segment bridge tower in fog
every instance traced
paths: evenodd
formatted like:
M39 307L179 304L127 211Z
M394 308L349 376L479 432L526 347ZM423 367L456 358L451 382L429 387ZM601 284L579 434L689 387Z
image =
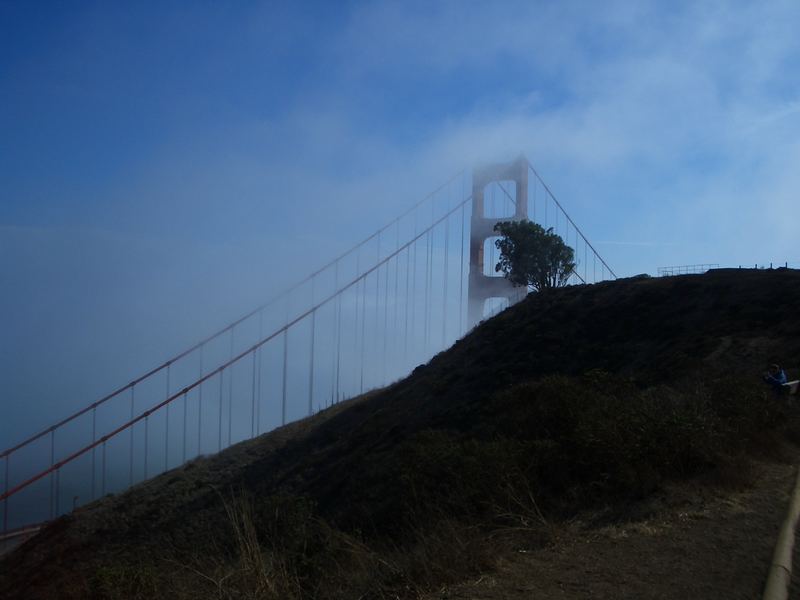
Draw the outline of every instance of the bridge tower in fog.
M494 225L500 222L512 220L523 220L528 218L528 181L529 163L523 155L511 163L490 164L479 167L473 171L472 184L472 210L470 230L470 237L467 326L472 327L484 317L484 311L487 300L494 299L506 299L510 305L526 292L525 288L516 287L503 276L486 275L486 270L494 272L494 264L488 264L485 249L486 241L495 239ZM495 184L505 198L501 205L513 206L513 214L497 214L488 210L485 194L489 184Z
M105 396L91 400L58 421L0 450L0 553L4 542L17 541L77 506L123 490L202 455L216 452L349 398L393 383L453 344L483 318L520 299L528 291L495 274L494 224L503 221L529 219L559 235L575 252L576 265L567 284L589 284L616 277L523 155L512 162L481 166L471 174L463 170L370 235L337 256L319 257L324 265L254 309L213 332L197 332L200 340L171 356L162 355L148 371L132 376ZM88 381L101 365L87 365L84 378Z

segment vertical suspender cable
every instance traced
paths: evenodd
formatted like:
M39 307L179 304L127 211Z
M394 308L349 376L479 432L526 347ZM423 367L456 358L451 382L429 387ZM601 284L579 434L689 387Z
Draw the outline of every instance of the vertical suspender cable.
M342 306L342 292L339 292L336 301L336 318L335 333L336 343L335 366L335 396L331 397L337 402L339 401L341 358L341 328ZM335 274L335 289L338 289L338 264L337 262Z
M315 343L316 309L313 309L311 316L311 331L310 350L309 373L309 388L308 411L309 417L313 411L314 380L314 365ZM315 279L312 277L311 286L311 306L315 306Z
M460 253L460 261L459 306L459 314L458 335L463 334L466 328L466 316L464 310L464 291L465 269L465 231L466 209L466 202L461 207L461 230ZM469 267L467 264L467 277L469 273Z
M365 336L366 320L366 302L367 298L368 274L365 275L362 281L362 307L361 314L360 357L360 373L359 394L363 393L364 389L364 372L365 352L366 340Z
M337 295L331 308L332 312L332 319L331 323L332 329L331 336L332 348L331 357L330 400L332 404L335 395L336 385L336 381L337 337L336 333L337 325L337 311L339 300L339 295ZM335 264L334 275L334 293L338 292L338 260Z
M417 278L416 274L417 260L417 246L419 242L418 240L413 243L412 276L411 307L410 332L410 343L412 355L414 354L415 347L416 313L416 290ZM417 235L417 228L415 222L415 239Z
M433 327L433 273L434 265L433 256L435 253L434 248L436 241L436 233L432 224L436 222L436 195L431 200L431 228L427 235L430 242L428 249L428 280L426 284L428 292L428 300L425 304L425 315L426 319L425 332L425 350L426 358L431 346L433 342L433 335L431 331Z
M577 267L578 255L578 230L576 227L575 232L575 246L573 250L572 257L574 261L575 259L575 264ZM575 273L575 269L573 269L572 272L577 275L577 273ZM569 276L572 277L572 275Z
M129 452L130 453L129 460L129 486L133 486L133 474L134 452L134 427L130 427ZM131 384L130 413L130 420L132 421L134 417L134 392L135 386Z
M415 340L415 353L418 355L413 358L415 362L419 360L419 351L421 346L424 353L425 329L426 322L425 313L427 297L427 284L428 276L427 274L428 238L426 234L425 240L424 259L420 255L419 260L420 280L419 284L420 288L421 314L417 314L415 310L415 320L419 322L421 326L419 340ZM420 244L419 253L421 254L424 252Z
M56 473L51 473L50 480L50 519L52 520L54 517L54 505L53 505L55 493L54 489ZM50 435L50 467L52 468L55 463L54 436L55 430L51 428Z
M253 350L252 355L253 359L252 364L252 377L251 400L251 438L255 437L256 419L256 370L257 372L256 363L256 358L257 350Z
M495 253L496 247L493 241L489 246L489 264L484 266L484 275L489 275L490 277L494 273L493 268L496 263L495 260ZM497 183L495 182L491 184L491 193L490 197L491 213L493 218L497 215L496 206L496 193ZM486 267L488 266L489 273L486 273ZM494 309L496 313L496 305Z
M228 384L228 404L227 427L227 444L229 447L232 443L232 417L233 413L232 410L233 388L234 366L232 363L230 366ZM232 360L234 355L234 328L231 328L230 351L230 360Z
M256 435L260 435L260 418L262 399L263 364L263 348L259 347L257 351L258 373L258 381L257 385L258 389L257 393L256 410ZM263 339L263 309L259 314L259 340Z
M94 500L95 496L96 460L96 448L92 448L91 466L92 470L91 479L91 499ZM96 442L96 406L92 408L92 443Z
M459 329L458 334L461 335L466 327L465 322L466 318L464 314L464 286L465 252L465 232L466 204L462 204L461 211L461 234L460 257L460 276L459 299Z
M219 394L218 421L218 453L222 448L222 425L223 403L224 374L224 369L219 372L220 379Z
M441 348L444 349L446 342L447 306L447 302L449 266L448 255L449 257L449 215L445 220L445 240L444 253L443 296L442 327L442 339ZM449 213L450 207L448 202L447 209L447 213Z
M386 272L384 290L384 313L383 336L383 351L382 362L381 385L386 385L386 367L388 343L388 339L389 335L388 330L388 317L389 285L389 271L390 263L387 263L385 268Z
M332 403L335 395L336 381L336 359L337 341L336 337L337 315L337 309L339 297L337 296L331 304L331 334L330 338L331 342L330 365L330 385L329 402ZM324 398L320 404L321 409L327 404ZM334 285L334 291L336 291L336 285Z
M361 300L361 286L366 285L366 281L362 279L358 279L355 288L355 305L353 329L354 334L353 359L353 375L352 386L357 390L358 368L356 362L358 354L360 333L359 328L361 324L359 309L359 304ZM357 255L356 276L360 278L360 251ZM346 393L342 395L347 396Z
M569 220L566 220L565 229L565 234L563 238L562 238L565 245L569 247ZM569 274L568 279L572 278L572 275L574 271L574 268L573 271ZM577 249L577 244L576 247Z
M311 330L310 353L309 382L308 413L310 416L313 412L314 379L314 365L315 343L315 334L316 310L314 310L311 315Z
M410 266L411 247L406 248L406 262L405 285L404 320L403 357L403 364L405 368L408 352L408 337L409 315L409 305L410 299L409 294L410 286L409 288L410 278L409 276L410 272Z
M283 358L282 387L282 425L286 425L287 399L287 374L288 352L288 326L284 331Z
M374 344L373 351L368 354L372 360L372 368L368 372L374 379L377 368L377 350L380 303L380 281L381 267L379 266L375 271L376 280L375 283L375 313L374 326L371 338ZM376 259L376 265L379 265L381 261L380 256L381 237L379 234L378 239ZM386 274L388 278L388 271Z
M186 463L186 458L187 450L186 452L187 438L187 412L188 406L187 397L187 393L184 393L182 398L183 408L182 438L182 459L181 464Z
M400 222L398 218L396 229L396 245L395 252L397 253L394 259L395 269L395 276L393 298L393 329L392 333L393 339L393 357L392 364L396 362L398 354L399 336L399 327L398 323L399 315L399 293L400 245Z
M549 194L545 191L544 198L544 228L547 229L548 211L549 198Z
M202 455L202 425L203 403L202 392L203 384L201 383L198 387L198 406L197 429L197 456ZM203 371L204 345L201 345L199 351L199 379L202 379L203 375Z
M433 229L430 229L427 234L426 276L425 289L425 318L424 322L425 330L424 332L425 350L426 359L429 349L431 336L430 336L432 300L433 292L432 288L433 256Z
M427 335L428 344L425 351L428 352L433 342L433 336L432 332L433 322L434 286L433 287L435 264L434 258L435 254L435 229L433 223L435 223L435 196L432 202L431 221L432 223L429 234L430 240L430 253L428 279L428 287L429 293L427 311Z
M145 416L144 425L144 446L143 469L143 479L146 480L148 476L148 450L149 428L149 414Z
M55 514L58 515L60 503L60 466L55 472Z
M561 211L557 210L555 212L555 225L554 230L556 234L557 236L558 234L559 212Z
M107 456L106 447L106 441L103 441L101 445L102 448L101 453L102 458L101 461L101 470L102 468L101 477L101 496L105 496L106 492L106 454Z
M577 261L578 254L579 250L580 241L579 232L578 233L576 226L575 229L575 239L574 252L575 260ZM569 219L568 222L569 224Z
M360 334L360 314L359 310L361 298L361 290L362 280L357 280L355 287L355 303L353 313L353 324L352 328L353 334L353 338L352 365L348 365L348 374L345 389L342 394L343 399L349 394L354 394L357 389L357 380L358 376L357 369L357 362ZM346 389L352 385L352 391Z
M168 403L165 408L166 414L165 437L165 453L164 457L165 465L164 471L168 470L169 452L169 440L170 406ZM166 394L165 398L170 398L170 371L171 365L168 365L166 371Z
M4 494L7 494L9 489L9 469L10 455L5 455L4 476ZM8 502L9 498L6 496L3 501L3 533L6 533L8 530Z
M424 307L423 320L423 351L427 356L428 344L428 318L429 296L429 280L430 258L430 229L426 233L426 248L424 280L423 309Z

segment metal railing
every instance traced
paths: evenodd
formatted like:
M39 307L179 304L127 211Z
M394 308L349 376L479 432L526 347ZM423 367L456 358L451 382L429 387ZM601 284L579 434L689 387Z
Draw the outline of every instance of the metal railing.
M719 269L721 264L695 264L693 265L687 265L663 267L658 267L658 277L670 276L690 274L701 274L713 269ZM749 269L764 270L784 268L800 269L800 262L783 261L783 262L740 264L735 267L729 267L727 268Z
M658 276L662 277L666 276L670 276L690 274L701 274L713 269L719 268L720 264L711 264L707 263L705 264L683 265L678 266L658 267Z

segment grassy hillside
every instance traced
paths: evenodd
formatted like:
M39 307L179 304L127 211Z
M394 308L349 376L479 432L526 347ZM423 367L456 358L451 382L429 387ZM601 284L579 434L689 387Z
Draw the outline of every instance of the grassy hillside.
M0 563L0 586L14 597L107 598L362 598L415 597L424 590L492 567L492 559L504 549L548 543L551 524L583 511L600 521L620 519L666 481L700 477L716 486L747 483L749 456L779 453L784 440L798 437L797 408L765 388L758 378L767 363L782 362L797 377L800 358L800 272L719 270L704 275L656 279L636 278L536 294L485 323L402 382L166 474L118 496L104 499L61 519Z

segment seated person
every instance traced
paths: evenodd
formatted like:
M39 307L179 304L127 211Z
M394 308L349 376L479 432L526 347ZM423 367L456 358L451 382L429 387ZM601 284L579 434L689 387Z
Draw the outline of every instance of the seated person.
M788 380L785 372L778 364L772 364L767 372L763 376L764 381L774 387L779 389L788 382Z

